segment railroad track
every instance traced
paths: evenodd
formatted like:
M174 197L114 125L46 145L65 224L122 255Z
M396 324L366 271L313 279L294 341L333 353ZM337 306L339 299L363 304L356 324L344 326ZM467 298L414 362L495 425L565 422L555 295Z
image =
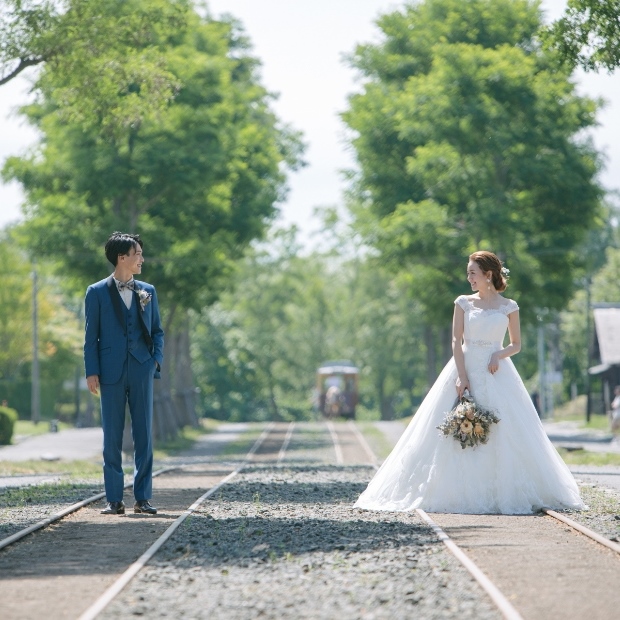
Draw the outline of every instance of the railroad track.
M207 491L192 501L141 554L121 575L113 580L88 608L77 614L65 616L85 620L97 617L148 563L188 517L192 515L200 506L247 467L257 462L281 467L294 458L290 448L300 449L295 444L294 438L302 429L296 423L272 425L268 425L254 442L244 458L225 474L221 469L211 475L212 482ZM331 441L331 448L326 447L327 453L326 460L332 460L338 465L367 465L375 469L379 466L376 456L358 427L353 422L339 423L329 421L322 423L324 433ZM522 617L515 607L502 590L449 535L450 527L443 527L437 522L439 515L434 518L418 508L416 512L420 519L430 527L450 551L465 567L487 593L505 618L515 620ZM71 516L73 523L80 523L89 517L82 519L75 514L98 501L105 495L100 493L69 507L58 514L0 541L0 549L6 549L25 539L39 530L52 526L49 536L54 536L53 525ZM606 539L559 513L547 510L547 517L569 526L579 533L616 554L620 553L620 545ZM158 470L157 476L172 475L175 470L190 470L197 467L195 461L191 466L181 465Z
M438 537L486 592L504 617L508 620L519 620L523 617L508 598L489 577L442 528L431 516L421 509L414 510L422 520L431 527ZM557 522L567 525L577 533L586 537L598 545L610 550L620 559L620 545L602 536L583 525L556 511L546 508L541 511L548 517ZM368 462L376 471L379 467L377 459L365 438L353 423L348 423L348 433L354 435L368 458ZM328 421L329 432L334 442L337 462L341 450L338 445L339 441L335 425Z

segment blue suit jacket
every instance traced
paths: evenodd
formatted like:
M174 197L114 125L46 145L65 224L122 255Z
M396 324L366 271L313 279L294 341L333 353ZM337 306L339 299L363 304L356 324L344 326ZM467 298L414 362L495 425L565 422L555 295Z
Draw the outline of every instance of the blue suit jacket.
M86 376L98 375L101 383L109 384L118 382L128 350L128 342L124 304L112 276L88 286L85 299L85 334L84 355ZM133 303L137 303L141 330L149 352L144 352L141 359L137 356L139 361L144 362L150 357L157 362L156 367L161 367L163 360L164 334L162 327L155 288L150 284L135 280L136 287L145 291L151 295L150 301L143 310L139 304L138 293L134 292ZM159 378L159 370L155 370L154 377Z

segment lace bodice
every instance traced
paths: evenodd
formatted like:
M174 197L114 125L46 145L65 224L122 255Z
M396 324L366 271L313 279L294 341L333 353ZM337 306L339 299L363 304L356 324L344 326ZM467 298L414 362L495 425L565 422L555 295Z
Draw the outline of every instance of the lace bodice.
M508 325L508 314L520 309L515 301L506 299L498 309L485 309L477 307L474 303L475 300L462 294L454 301L465 311L464 328L464 338L466 343L471 345L488 346L503 342Z

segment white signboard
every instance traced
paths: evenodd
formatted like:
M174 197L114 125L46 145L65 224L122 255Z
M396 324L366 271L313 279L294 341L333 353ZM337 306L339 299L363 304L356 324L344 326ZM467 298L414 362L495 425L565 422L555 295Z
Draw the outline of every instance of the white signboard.
M604 364L620 364L620 308L597 308L593 310L597 337L599 345L601 361Z

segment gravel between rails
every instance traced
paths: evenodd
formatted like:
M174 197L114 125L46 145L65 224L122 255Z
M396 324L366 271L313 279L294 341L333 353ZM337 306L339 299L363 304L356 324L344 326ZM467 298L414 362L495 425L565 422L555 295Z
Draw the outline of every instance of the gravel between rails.
M219 491L189 518L160 552L99 617L114 618L126 613L148 617L235 619L272 618L371 619L416 617L421 618L498 619L502 617L475 581L415 514L365 512L351 507L374 471L368 467L302 465L289 467L257 466L246 470Z
M620 491L613 489L609 489L595 483L586 483L580 482L579 487L582 498L589 509L582 511L566 511L566 515L571 519L589 528L599 534L615 542L620 542Z
M63 510L71 505L103 491L102 479L94 480L66 480L56 483L0 490L0 539L6 538L17 532L43 520Z
M250 469L222 489L185 523L163 550L102 616L111 617L115 610L139 616L205 618L381 618L499 618L499 614L471 578L413 514L373 513L354 510L350 507L374 472L370 467L333 467L317 465L316 461L333 461L333 448L324 424L298 424L287 454L295 466L285 468L272 466ZM0 537L7 536L103 489L100 479L65 479L56 484L0 491ZM571 518L612 539L620 537L620 492L584 480L579 486L589 511L568 513Z

